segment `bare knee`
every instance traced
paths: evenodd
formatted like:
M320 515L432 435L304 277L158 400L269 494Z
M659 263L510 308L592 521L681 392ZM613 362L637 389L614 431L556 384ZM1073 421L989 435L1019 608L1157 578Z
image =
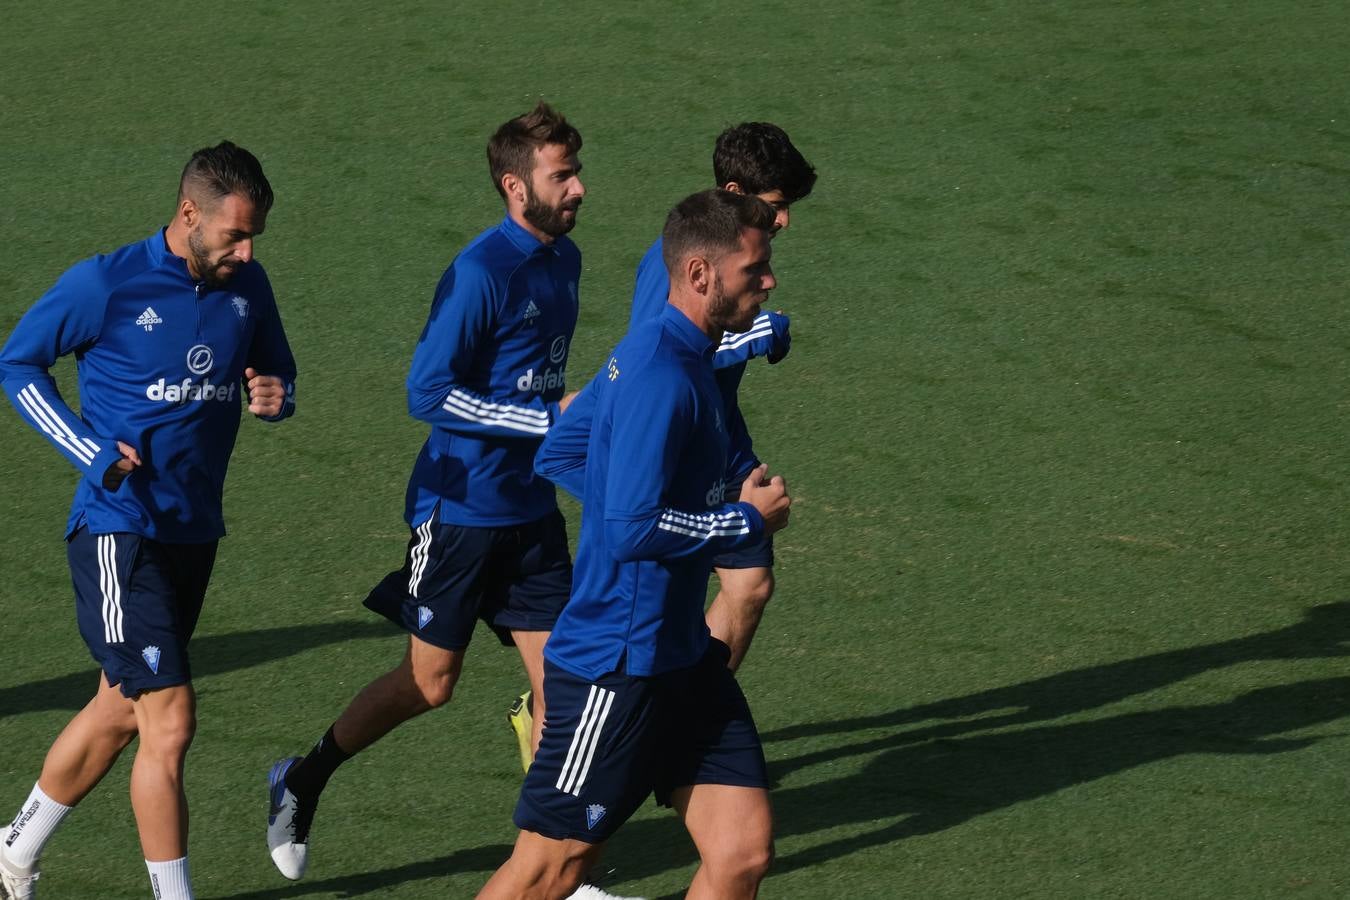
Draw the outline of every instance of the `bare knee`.
M104 701L101 697L94 707L100 733L105 736L107 741L116 745L119 749L124 748L137 736L138 728L135 711L131 704L126 702Z
M432 709L440 707L446 704L453 698L454 680L449 673L438 673L436 674L420 674L413 678L414 686L418 696L427 709Z
M719 593L724 601L730 604L733 614L739 617L751 616L758 617L773 595L775 583L772 569L766 567L753 569L718 570L720 585Z
M774 858L773 840L767 836L762 839L738 840L720 845L708 855L703 856L702 862L717 883L728 886L733 885L743 888L759 884L767 874Z
M189 709L165 710L140 730L140 752L146 752L166 758L184 758L195 736L196 723L195 710Z
M757 612L762 611L772 597L775 586L775 580L771 569L762 569L762 576L751 581L744 585L740 599L745 606Z

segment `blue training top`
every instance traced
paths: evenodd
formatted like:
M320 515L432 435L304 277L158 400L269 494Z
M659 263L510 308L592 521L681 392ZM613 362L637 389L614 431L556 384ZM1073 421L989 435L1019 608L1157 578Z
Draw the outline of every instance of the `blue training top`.
M615 349L608 363L587 388L594 398L594 419L586 449L582 523L571 595L544 650L552 663L589 680L622 667L629 675L653 675L694 665L702 656L710 639L703 606L713 557L760 539L764 520L749 503L725 503L727 432L722 400L712 374L714 343L681 312L668 304L659 316L635 327ZM544 441L548 451L553 432Z
M192 279L185 260L169 251L163 229L144 240L75 264L22 318L0 352L0 379L13 406L83 473L70 510L67 536L84 524L94 533L130 532L165 542L202 543L223 537L222 489L247 390L242 373L249 367L284 380L288 397L275 421L293 414L296 368L265 272L255 260L241 266L222 289L210 289ZM61 397L49 370L59 356L76 355L81 412L77 416ZM121 457L118 440L136 448L143 462L113 492L102 487L103 474Z
M758 463L746 424L738 404L738 389L748 361L757 356L767 356L774 362L786 355L790 346L789 317L778 312L760 312L748 332L724 334L713 358L716 379L726 411L729 442L727 481L735 491ZM585 446L591 427L595 404L588 385L572 401L554 428L555 436L550 440L548 454L537 459L535 465L537 471L577 497L581 496L585 458L574 451ZM667 302L670 284L662 253L663 243L659 237L643 256L637 271L629 329L660 315Z
M439 522L471 526L504 526L535 521L557 508L553 484L534 475L532 461L541 440L557 416L558 402L565 390L564 371L577 318L580 253L573 241L561 236L552 244L544 244L509 217L478 236L454 259L439 282L430 315L414 353L407 384L409 413L433 427L416 461L408 484L405 517L414 528L436 515Z

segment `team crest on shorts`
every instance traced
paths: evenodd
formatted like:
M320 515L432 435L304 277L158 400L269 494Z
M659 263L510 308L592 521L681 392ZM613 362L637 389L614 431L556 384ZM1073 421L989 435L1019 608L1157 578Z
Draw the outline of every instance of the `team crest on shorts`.
M161 656L161 652L159 647L152 645L144 648L141 655L153 674L157 674Z
M419 629L425 628L426 626L434 617L433 611L423 604L417 608L418 620L418 625Z
M588 828L593 829L599 821L603 818L607 811L605 806L598 804L589 804L586 809L586 816Z

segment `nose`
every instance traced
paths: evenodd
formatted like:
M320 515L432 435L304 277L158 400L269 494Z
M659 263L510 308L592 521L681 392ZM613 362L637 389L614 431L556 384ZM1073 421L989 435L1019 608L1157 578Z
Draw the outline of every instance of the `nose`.
M236 244L234 251L234 255L238 257L242 262L246 263L251 260L253 251L253 238L247 238Z
M790 211L784 208L776 210L775 223L775 230L781 230L787 228L790 223Z
M578 199L583 198L587 192L587 190L584 184L578 176L573 178L572 192L573 196Z
M770 270L763 277L761 285L763 290L767 292L775 289L777 284L776 277Z

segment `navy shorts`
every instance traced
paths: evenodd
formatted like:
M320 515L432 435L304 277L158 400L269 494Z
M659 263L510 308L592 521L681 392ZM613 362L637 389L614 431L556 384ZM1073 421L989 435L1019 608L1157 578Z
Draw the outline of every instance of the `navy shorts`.
M546 719L540 748L527 774L514 815L517 827L551 838L598 843L608 839L654 791L661 805L670 805L673 789L699 784L723 784L768 789L767 769L760 740L743 693L727 665L729 654L726 645L714 640L701 662L692 667L647 678L611 673L590 682L545 660Z
M717 555L713 561L713 568L730 569L772 568L774 562L773 547L773 536L769 534L762 534L752 545ZM723 499L728 503L738 502L740 486L749 475L748 470L737 479L733 479L734 488L729 487Z
M119 686L123 696L134 697L143 691L191 682L187 645L196 627L215 558L218 543L169 544L131 533L92 534L82 526L68 540L67 553L76 599L77 621L82 637L111 686Z
M564 518L558 510L527 524L492 528L441 524L434 517L413 529L403 568L386 576L370 593L363 604L428 643L446 650L462 651L469 645L477 618L490 625L504 645L513 645L510 631L551 631L570 594L572 571Z

